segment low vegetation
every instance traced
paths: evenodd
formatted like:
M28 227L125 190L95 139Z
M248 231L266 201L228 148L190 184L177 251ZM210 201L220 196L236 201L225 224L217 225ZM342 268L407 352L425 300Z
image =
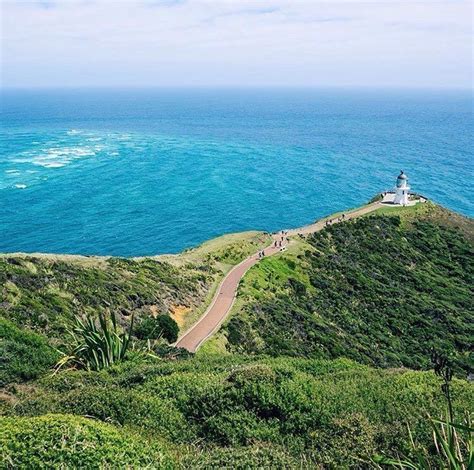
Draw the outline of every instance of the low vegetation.
M289 468L297 468L300 463L310 466L325 465L331 467L357 466L359 459L369 460L375 455L412 455L407 424L418 442L430 448L431 429L425 415L440 416L445 408L445 401L440 389L440 380L431 372L417 372L406 370L377 370L345 359L327 360L280 358L275 359L234 356L169 361L131 355L129 360L100 371L63 371L53 376L47 376L28 385L7 388L8 398L4 402L4 414L22 419L53 414L71 414L88 417L140 435L153 441L167 442L180 464L187 469L192 461L196 467L227 460L242 463L254 468L266 462L283 463ZM452 379L453 412L460 415L474 400L474 389L462 380Z
M134 435L107 424L84 418L70 415L57 415L53 414L32 418L0 418L0 447L2 451L2 468L28 469L37 468L103 468L136 467L171 468L172 459L158 445L149 443Z
M113 364L124 360L126 356L130 344L133 328L133 316L128 331L121 331L117 325L116 318L114 314L107 318L104 313L99 313L99 317L98 321L91 317L83 319L76 317L74 326L68 332L70 337L69 341L70 351L65 353L57 365L57 369L64 367L82 368L88 370L100 370Z
M5 468L112 468L384 468L388 467L469 469L472 430L469 417L474 401L474 388L464 377L468 371L473 319L472 287L473 267L470 224L461 218L446 219L443 210L428 205L389 212L331 226L311 237L293 239L287 251L263 260L250 271L241 285L235 311L219 335L194 356L171 346L178 334L176 312L192 306L190 315L179 325L183 328L202 311L222 275L233 265L269 239L258 233L224 237L179 255L137 260L107 259L65 259L23 256L0 257L2 288L1 346L0 447ZM52 369L60 357L58 349L66 352L62 368ZM432 348L443 353L435 358L434 373L432 369Z
M111 311L117 315L120 324L127 325L134 314L138 321L144 316L171 315L175 306L186 306L190 318L194 318L204 311L212 296L212 292L229 269L250 254L269 243L267 235L261 232L247 232L242 234L227 235L180 254L138 259L104 258L52 255L0 255L0 302L1 316L23 327L46 333L50 338L61 339L70 325L76 317L98 316L99 312ZM180 326L186 328L189 323L185 320Z
M6 319L0 318L0 387L12 382L22 382L35 379L49 371L59 358L60 354L53 348L49 345L46 338L30 331L25 330L18 327Z
M412 208L407 208L408 218L402 213L391 215L375 215L354 221L333 225L310 237L295 241L296 248L278 256L266 259L251 270L241 285L236 312L224 329L228 350L243 353L300 356L323 358L347 357L362 363L383 367L429 368L430 353L433 348L455 356L456 372L462 374L468 372L472 360L471 352L474 318L474 257L473 247L465 232L442 223L436 218L438 211L431 206L416 217Z
M0 277L2 301L2 314L17 324L29 327L59 339L63 337L72 321L79 316L84 317L97 317L100 312L113 311L119 316L119 322L124 325L129 322L133 314L138 317L159 313L168 315L170 306L174 303L196 306L202 302L213 278L212 268L208 266L190 266L188 270L179 269L167 263L154 260L104 259L96 264L84 266L76 261L61 260L40 257L6 256L0 258Z
M432 358L434 365L435 374L442 378L441 390L445 396L447 405L444 420L435 419L428 416L428 420L431 426L433 435L433 446L436 452L437 460L445 468L449 470L470 470L474 465L474 430L471 413L466 412L461 423L455 421L451 390L451 382L453 374L449 360L435 353ZM401 456L394 458L381 455L375 456L371 461L380 469L389 467L418 470L432 470L430 449L415 440L411 431L408 427L413 457Z
M170 317L166 315L160 315L156 317L146 317L142 319L134 331L135 336L140 339L147 340L155 340L163 338L170 343L174 343L178 338L179 328L176 322Z

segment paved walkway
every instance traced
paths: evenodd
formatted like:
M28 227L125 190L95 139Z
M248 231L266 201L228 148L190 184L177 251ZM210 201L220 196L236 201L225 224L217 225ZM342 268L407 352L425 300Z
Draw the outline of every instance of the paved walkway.
M204 341L208 338L217 330L224 320L231 309L235 299L239 283L248 270L259 261L259 255L256 253L232 268L222 281L209 307L199 320L182 336L177 341L176 346L186 349L191 352L195 352ZM321 230L326 226L326 218L320 221L297 229L288 230L288 236L311 234ZM380 207L380 203L373 203L351 212L346 212L344 220L349 220L373 211ZM270 256L278 253L281 249L279 246L274 248L274 241L281 242L282 235L279 233L272 236L272 245L264 250L266 256ZM282 245L286 246L286 235ZM333 217L334 223L338 221L337 217Z
M332 220L336 223L341 222L336 215L332 217L328 217L309 225L294 229L288 230L288 234L293 236L298 234L305 235L317 232L324 228L327 220ZM345 212L345 216L343 220L345 221L359 217L363 215L374 211L381 207L380 202L375 202L354 210Z

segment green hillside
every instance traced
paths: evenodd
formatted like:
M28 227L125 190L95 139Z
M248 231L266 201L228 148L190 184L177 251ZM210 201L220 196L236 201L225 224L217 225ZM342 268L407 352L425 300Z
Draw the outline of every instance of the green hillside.
M445 220L445 210L430 204L423 207L398 210L384 209L382 213L334 225L305 239L296 240L287 252L264 260L250 271L241 285L236 312L226 324L224 332L228 350L243 353L299 356L321 358L347 357L359 362L379 367L428 368L431 348L456 356L457 370L467 372L472 364L471 350L474 333L474 253L471 239L474 224L453 215L449 226ZM464 222L460 229L459 220Z
M97 315L99 311L110 310L117 314L123 324L127 324L134 313L138 318L182 311L187 313L187 318L176 318L180 326L184 328L201 313L210 300L217 285L228 270L249 255L268 244L269 236L260 232L248 232L240 234L225 235L179 255L168 255L151 258L137 258L133 259L51 255L30 255L22 254L0 255L0 306L2 315L20 326L27 326L39 332L46 332L49 336L59 338L63 335L66 325L77 315Z
M446 384L429 359L433 349L447 357L456 371L449 388L456 423L473 408L474 388L465 378L470 366L473 331L473 221L429 203L403 209L385 208L373 215L328 227L314 236L292 238L288 250L258 263L244 276L233 311L223 327L194 356L172 348L163 335L149 336L162 314L175 319L182 331L202 314L224 274L235 264L269 242L269 236L258 232L224 236L178 255L138 259L93 258L52 255L1 255L0 260L0 438L1 468L215 468L376 468L375 455L415 457L408 429L432 468L443 468L442 460L433 443L429 416L442 418L446 411ZM99 367L90 367L86 361L65 361L62 368L53 369L63 353L71 354L72 344L104 359ZM105 331L98 321L94 332L73 322L75 318L99 318L104 315ZM123 358L115 353L127 338L132 316L136 319L130 342ZM119 324L114 330L110 315L115 315Z

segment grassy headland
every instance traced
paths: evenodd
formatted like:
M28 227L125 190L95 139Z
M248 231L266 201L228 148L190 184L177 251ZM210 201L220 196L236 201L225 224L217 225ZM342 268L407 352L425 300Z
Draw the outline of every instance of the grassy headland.
M287 250L257 264L244 277L232 314L219 333L206 343L196 356L174 355L173 359L131 349L125 360L98 371L62 370L52 375L51 367L60 356L53 346L66 342L65 328L75 316L96 316L107 310L117 313L121 323L126 327L133 313L139 320L161 313L173 316L183 329L204 310L225 272L242 259L269 243L269 236L256 232L221 237L181 254L141 259L92 258L31 255L3 255L0 259L1 300L0 345L1 415L0 447L5 468L31 468L41 465L75 467L80 462L94 469L115 466L173 468L367 468L375 454L409 455L413 452L406 425L435 467L440 468L426 415L441 417L446 404L439 379L433 372L409 369L430 369L429 357L432 348L452 356L458 376L450 383L455 417L471 410L474 399L474 386L463 379L468 371L473 319L473 221L429 203L408 208L382 208L377 214L335 225L307 237L293 237Z
M321 358L346 357L379 367L429 368L430 351L434 348L455 356L458 369L467 372L472 362L471 352L474 318L474 259L471 239L474 232L474 221L451 213L433 204L427 203L405 208L382 208L374 214L351 222L337 224L306 238L295 238L286 252L265 260L252 268L240 286L239 296L233 314L216 340L228 350L242 353L299 356ZM203 351L215 349L211 342Z
M225 235L177 255L166 255L149 258L82 257L78 256L11 254L0 255L1 315L22 327L26 326L38 332L45 332L51 337L60 337L64 332L66 324L76 315L95 315L105 309L116 312L125 325L133 314L138 317L150 315L167 314L174 315L180 327L184 329L202 313L210 300L217 285L232 266L269 243L269 236L261 232L246 232L239 234Z

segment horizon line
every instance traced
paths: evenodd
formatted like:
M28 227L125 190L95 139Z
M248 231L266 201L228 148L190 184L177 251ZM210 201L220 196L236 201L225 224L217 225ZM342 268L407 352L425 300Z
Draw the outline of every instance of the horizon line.
M18 86L9 86L0 85L0 92L9 91L78 90L161 90L192 90L239 90L270 90L274 89L291 90L318 90L325 89L348 90L360 89L361 90L379 90L430 91L467 91L474 92L474 87L454 86L424 85L416 85L412 86L400 85L238 85L234 84L222 85L193 85L188 85L72 85Z

